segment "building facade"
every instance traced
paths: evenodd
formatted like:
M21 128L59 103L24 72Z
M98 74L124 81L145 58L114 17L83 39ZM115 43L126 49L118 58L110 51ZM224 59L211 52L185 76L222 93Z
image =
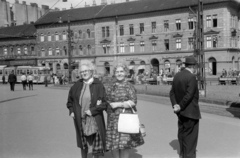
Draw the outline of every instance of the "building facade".
M0 65L4 65L12 67L19 66L37 66L36 42L36 38L35 36L36 30L34 25L22 25L18 26L1 28L0 31Z
M177 71L185 57L193 55L195 37L196 17L189 8L190 5L193 11L197 12L197 1L185 0L184 4L179 0L172 1L166 0L150 0L146 1L137 1L106 5L88 7L48 13L47 15L40 19L35 24L37 31L37 52L39 60L38 65L46 65L52 67L54 73L67 71L68 64L68 19L71 31L70 36L72 40L71 46L72 50L72 64L78 65L82 59L90 59L96 64L98 72L102 74L111 74L115 63L119 60L123 60L128 64L130 69L136 74L146 71L150 73L154 71L158 73L161 69L166 72ZM203 16L204 22L204 41L205 63L206 73L207 77L215 77L220 75L223 68L227 70L240 70L239 62L240 58L239 53L239 2L234 0L203 0L204 6Z

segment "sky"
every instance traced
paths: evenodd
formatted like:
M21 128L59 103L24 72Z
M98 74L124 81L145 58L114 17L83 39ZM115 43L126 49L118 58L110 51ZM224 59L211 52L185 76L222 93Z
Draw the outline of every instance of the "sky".
M93 0L67 0L67 2L63 2L63 0L19 0L19 3L22 4L22 1L26 1L27 5L30 5L30 3L37 3L40 8L42 4L43 5L47 5L51 8L57 1L58 3L52 8L54 9L56 7L60 9L64 8L69 9L70 9L71 5L71 3L74 8L77 6L78 7L83 7L85 4L86 1L86 4L91 5L93 4ZM115 1L115 3L122 2L126 0L107 0L108 4L109 4L113 1ZM9 3L14 4L15 2L15 0L7 0ZM99 5L101 2L101 0L96 0L97 5Z

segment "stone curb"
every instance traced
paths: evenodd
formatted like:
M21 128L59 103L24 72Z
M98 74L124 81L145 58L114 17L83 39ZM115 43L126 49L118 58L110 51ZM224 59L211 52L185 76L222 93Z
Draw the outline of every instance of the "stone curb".
M205 103L214 104L226 107L233 108L240 108L240 103L230 101L226 100L221 100L217 99L209 98L200 97L199 100L201 102ZM150 95L157 96L165 97L169 97L169 94L167 93L160 92L148 91L140 89L137 89L137 93L140 94ZM53 85L53 87L57 87L62 88L70 87L73 85Z

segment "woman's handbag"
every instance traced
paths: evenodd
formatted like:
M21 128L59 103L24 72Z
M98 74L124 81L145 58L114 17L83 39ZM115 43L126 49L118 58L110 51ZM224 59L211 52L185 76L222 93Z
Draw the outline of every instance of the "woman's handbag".
M83 120L82 124L83 128L83 132L85 136L89 136L94 134L97 133L98 127L97 129L97 124L94 117L92 116L87 116L86 119Z
M118 132L123 133L125 133L136 134L140 132L139 130L140 126L139 126L140 124L138 115L134 110L130 104L128 101L128 103L133 112L132 114L130 113L123 113L125 112L125 108L124 108L122 113L120 113L118 123Z

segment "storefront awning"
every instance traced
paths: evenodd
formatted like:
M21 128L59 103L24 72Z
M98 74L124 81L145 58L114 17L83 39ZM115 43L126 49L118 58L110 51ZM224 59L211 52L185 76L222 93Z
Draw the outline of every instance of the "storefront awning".
M129 66L128 67L129 70L134 69L134 65L131 65Z
M145 65L140 65L138 68L138 70L141 69L145 69Z

